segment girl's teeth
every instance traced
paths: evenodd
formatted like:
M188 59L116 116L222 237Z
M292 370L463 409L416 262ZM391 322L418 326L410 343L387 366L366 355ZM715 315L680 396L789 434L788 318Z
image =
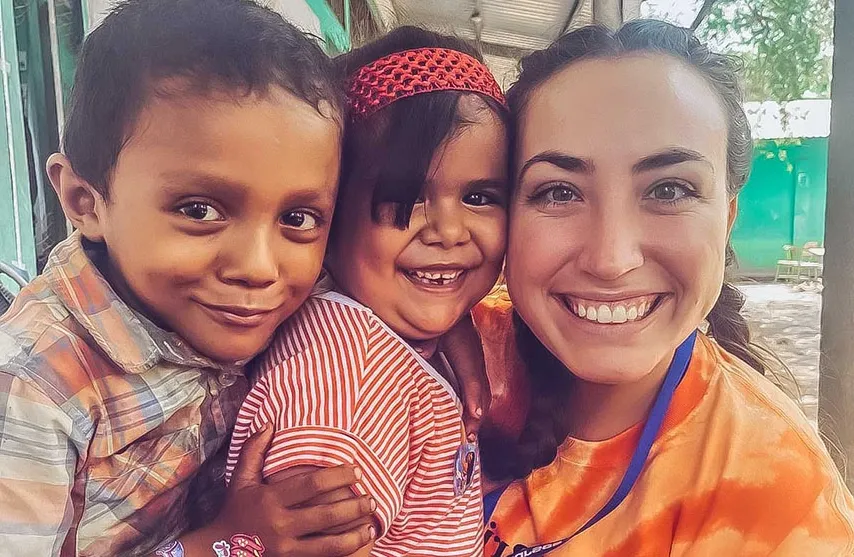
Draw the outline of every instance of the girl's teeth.
M584 318L586 317L586 309L584 305L580 304L578 306L577 313L579 317Z
M612 313L612 323L625 323L627 320L627 312L624 306L620 305L615 307Z
M638 308L634 306L630 306L626 313L627 320L633 321L637 319L639 315Z
M597 311L597 319L599 323L603 324L607 324L612 322L612 314L611 310L608 306L604 305L600 305Z
M428 272L415 270L410 272L410 275L423 282L429 282L431 284L444 284L456 280L461 276L463 272L462 270L439 272Z

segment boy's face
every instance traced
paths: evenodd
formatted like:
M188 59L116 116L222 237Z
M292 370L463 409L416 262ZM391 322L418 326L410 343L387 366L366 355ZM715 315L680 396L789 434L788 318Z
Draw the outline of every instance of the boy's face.
M339 166L340 134L337 122L318 113L312 106L282 90L273 88L267 94L238 97L223 93L207 97L152 98L138 118L131 138L121 151L110 183L108 200L95 195L94 219L79 226L86 237L106 244L110 257L110 278L117 290L163 328L174 331L201 353L217 361L229 362L248 359L264 349L279 324L294 312L308 296L321 268L335 198Z

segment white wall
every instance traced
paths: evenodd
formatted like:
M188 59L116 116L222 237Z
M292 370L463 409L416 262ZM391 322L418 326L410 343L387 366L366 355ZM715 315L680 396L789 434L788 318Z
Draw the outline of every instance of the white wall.
M261 0L280 14L286 19L303 30L317 36L321 36L319 20L308 6L304 0ZM87 7L88 21L85 22L87 31L92 29L100 23L115 3L115 0L83 0Z

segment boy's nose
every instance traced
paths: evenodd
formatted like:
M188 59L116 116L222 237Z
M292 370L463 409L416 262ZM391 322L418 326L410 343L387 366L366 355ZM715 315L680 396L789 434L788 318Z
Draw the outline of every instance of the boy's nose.
M257 231L252 234L247 234L244 238L232 240L230 260L222 274L223 280L255 288L261 288L269 286L277 281L279 277L279 265L275 254L273 242L266 231Z

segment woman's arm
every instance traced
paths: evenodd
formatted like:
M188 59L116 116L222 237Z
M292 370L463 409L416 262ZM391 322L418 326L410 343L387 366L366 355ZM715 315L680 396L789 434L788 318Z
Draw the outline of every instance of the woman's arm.
M448 359L460 383L461 395L464 407L464 419L466 431L470 439L476 437L479 431L482 420L489 408L491 400L491 393L484 360L484 354L481 340L470 314L466 314L451 330L441 338L440 349Z

